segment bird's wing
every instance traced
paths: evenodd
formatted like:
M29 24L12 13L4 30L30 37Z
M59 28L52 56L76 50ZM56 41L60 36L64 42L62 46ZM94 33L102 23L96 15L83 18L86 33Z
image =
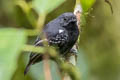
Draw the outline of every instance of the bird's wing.
M54 45L59 48L59 49L63 47L63 45L65 45L66 44L68 40L68 36L67 32L63 31L65 30L59 29L57 33L55 35L51 36L52 35L48 36L48 42L52 47Z
M50 35L48 34L53 34L51 30L51 33L47 33L46 31L47 36L46 34L46 39L40 39L40 37L37 38L35 42L35 46L43 46L43 43L47 41L50 46L51 46L55 45L59 48L60 52L65 52L61 50L65 50L64 45L67 43L68 39L68 34L65 30L59 29L58 32L54 33L54 35ZM41 61L43 59L43 55L39 54L38 54L31 52L29 62L25 70L24 74L26 74L28 71L31 65L36 63L37 62Z
M40 54L38 54L31 52L30 57L30 63L31 61L33 65L35 62L40 62L38 61L42 60L42 55ZM49 40L45 39L40 39L40 37L38 36L35 42L35 46L43 46L43 43Z
M55 46L62 49L64 44L66 44L67 40L68 42L68 37L67 32L66 34L63 30L59 30L59 32L53 35L50 35L48 38L44 39L40 39L40 37L37 38L35 42L35 46L43 46L43 44L46 40L50 46ZM30 62L33 64L42 60L42 55L31 52L30 57Z
M44 55L33 53L35 52L31 52L29 61L24 71L24 75L28 73L26 72L28 72L31 65L42 60L43 56ZM46 41L47 41L47 39L41 40L40 37L38 37L35 42L35 46L43 46L43 42Z
M69 39L68 32L66 30L60 29L59 29L57 33L53 36L51 38L51 34L49 37L48 35L48 41L51 46L53 45L54 46L55 45L59 51L60 54L64 54L66 51L68 47L65 46L68 44Z

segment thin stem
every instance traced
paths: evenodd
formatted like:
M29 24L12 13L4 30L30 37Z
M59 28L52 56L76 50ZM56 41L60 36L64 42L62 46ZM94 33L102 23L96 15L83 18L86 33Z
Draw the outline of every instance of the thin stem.
M23 51L28 52L33 52L37 53L42 54L46 51L45 48L41 47L37 47L36 45L36 47L31 45L24 45L23 50Z
M109 0L105 0L105 1L110 7L112 13L113 15L113 8L111 2Z
M43 61L44 65L44 70L45 76L45 80L52 80L50 68L48 57L47 55L45 56L44 57L44 63Z
M44 23L45 21L46 15L44 14L40 14L37 21L37 29L36 27L37 31L41 31L43 28Z
M51 48L49 48L37 47L30 45L26 45L23 47L23 51L31 52L35 52L37 54L44 54L46 51L47 48L47 52L51 52L46 54L49 55L50 58L56 62L58 66L61 71L61 74L64 72L68 74L69 76L70 74L71 79L74 80L80 80L80 76L78 75L80 75L77 69L72 65L67 63L62 60L61 60L60 56L56 53L56 51Z

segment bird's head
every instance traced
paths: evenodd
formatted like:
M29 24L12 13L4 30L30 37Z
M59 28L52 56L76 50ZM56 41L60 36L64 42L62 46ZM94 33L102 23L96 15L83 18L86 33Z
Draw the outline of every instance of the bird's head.
M65 27L71 24L72 25L76 24L77 22L76 16L71 12L66 12L68 13L63 13L63 14L59 16L60 20L60 23Z

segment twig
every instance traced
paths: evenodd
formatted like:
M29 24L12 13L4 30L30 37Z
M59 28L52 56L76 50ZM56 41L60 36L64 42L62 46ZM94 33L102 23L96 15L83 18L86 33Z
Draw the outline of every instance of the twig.
M31 45L24 45L23 50L23 51L28 52L33 52L37 53L42 54L45 52L45 48L41 47L39 47Z
M76 4L76 9L75 7L74 13L76 16L77 20L77 24L80 30L80 19L82 11L81 5L80 4ZM68 54L73 54L68 57L67 58L67 62L73 65L74 66L76 66L76 61L77 61L76 57L76 53L72 52L74 53L70 53ZM62 79L63 80L71 80L70 76L66 73L65 73ZM77 49L76 45L77 47L76 43L73 48L74 49L76 49L77 51ZM73 78L72 80L74 80Z
M45 80L52 80L50 68L49 64L49 60L47 59L49 59L47 55L45 55L44 58L44 63L43 61L44 65L44 70L45 76Z
M78 70L76 69L77 68L72 65L67 63L60 59L60 57L54 49L49 47L50 48L44 47L46 48L32 46L30 45L25 45L23 49L23 51L34 52L37 54L44 54L46 49L47 49L48 52L51 52L46 54L49 55L50 59L54 60L57 64L57 65L61 71L61 74L65 73L64 72L68 74L71 78L73 80L80 80L80 76L78 75L80 75Z
M110 6L112 14L113 14L113 9L112 5L109 0L105 0L106 4L107 2L109 6Z
M36 29L39 31L41 31L43 28L44 23L46 16L46 14L41 14L38 16L37 25Z

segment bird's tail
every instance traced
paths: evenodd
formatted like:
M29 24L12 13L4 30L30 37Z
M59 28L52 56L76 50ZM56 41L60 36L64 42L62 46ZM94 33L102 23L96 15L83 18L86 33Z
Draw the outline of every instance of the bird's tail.
M26 75L27 74L29 70L31 65L33 64L29 63L28 63L24 71L24 75Z

